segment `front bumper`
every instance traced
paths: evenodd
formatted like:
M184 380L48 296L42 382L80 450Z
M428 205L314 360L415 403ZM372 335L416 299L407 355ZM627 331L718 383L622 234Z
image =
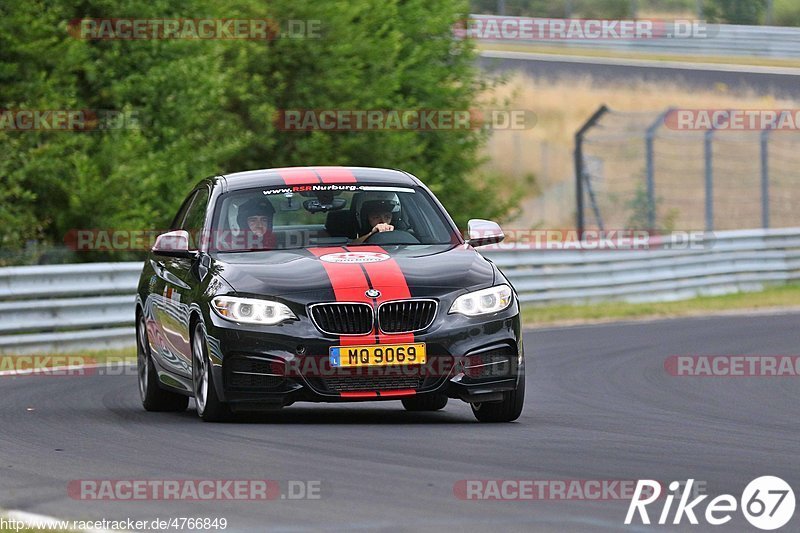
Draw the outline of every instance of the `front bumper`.
M467 317L460 315L444 315L425 331L414 335L414 342L426 342L429 363L421 367L372 367L349 371L331 368L327 364L329 347L341 345L339 337L322 334L307 317L275 327L240 325L211 314L206 320L213 379L221 400L228 403L232 409L245 411L278 408L298 401L319 402L341 402L395 400L417 395L442 394L469 402L501 400L503 392L516 390L524 357L518 305L514 303L510 308L489 317Z

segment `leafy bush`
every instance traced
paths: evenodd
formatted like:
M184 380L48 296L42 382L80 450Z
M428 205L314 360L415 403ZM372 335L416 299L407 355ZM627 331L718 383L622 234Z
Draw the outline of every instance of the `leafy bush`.
M756 25L762 22L766 6L766 0L704 0L704 14L709 21L716 22L720 22L733 24Z
M781 26L800 26L800 3L796 0L775 0L774 5L774 24Z
M35 0L0 4L0 82L3 109L112 109L137 115L139 127L101 132L0 132L0 243L6 252L22 249L29 240L61 244L70 228L165 229L189 188L202 177L224 172L291 165L359 165L403 168L418 175L438 194L460 225L469 217L498 217L511 207L511 202L492 201L494 182L481 179L478 153L488 134L480 130L417 132L278 132L273 115L280 109L469 109L477 106L476 97L489 86L478 72L472 42L453 40L451 26L467 14L468 4L457 0L367 0L351 3L241 0L225 3L200 0L109 1ZM66 29L69 19L110 16L152 18L227 18L319 21L320 38L280 38L268 41L222 40L84 40L71 37Z

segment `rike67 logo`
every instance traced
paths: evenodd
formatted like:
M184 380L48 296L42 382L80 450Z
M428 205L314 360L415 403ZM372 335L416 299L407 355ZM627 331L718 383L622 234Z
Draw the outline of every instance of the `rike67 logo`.
M669 490L673 493L666 495L661 511L656 523L662 525L669 523L679 526L685 516L689 523L695 525L699 524L698 515L705 519L706 523L712 525L722 525L730 522L739 505L744 516L751 525L761 530L775 530L784 526L791 520L795 509L795 495L790 485L780 478L773 476L762 476L750 482L744 490L739 501L732 495L726 494L719 495L708 502L702 515L699 506L709 496L701 495L689 501L692 491L693 479L687 480L684 490L680 490L683 483L676 481L669 483ZM647 506L657 501L662 495L662 485L656 480L639 480L624 522L627 526L631 524L637 511L643 524L651 524ZM680 498L670 523L669 518L676 495Z

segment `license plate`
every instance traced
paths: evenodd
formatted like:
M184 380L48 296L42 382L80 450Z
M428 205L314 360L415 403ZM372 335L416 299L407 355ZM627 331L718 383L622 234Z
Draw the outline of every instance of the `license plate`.
M347 367L406 365L417 365L426 363L426 350L425 343L414 343L410 344L345 346L329 347L329 357L331 366L340 368Z

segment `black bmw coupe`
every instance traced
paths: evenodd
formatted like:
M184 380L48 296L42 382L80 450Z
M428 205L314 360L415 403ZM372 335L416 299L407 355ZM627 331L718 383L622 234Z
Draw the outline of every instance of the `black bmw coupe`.
M476 252L475 247L500 242L504 236L497 223L471 219L466 241L433 193L418 178L399 170L341 167L298 167L250 171L210 177L197 184L183 203L168 233L160 234L146 260L138 286L136 308L139 390L144 408L149 411L184 411L193 396L199 416L206 421L222 421L236 412L277 409L298 401L333 402L400 400L408 411L442 410L450 397L468 402L479 422L507 422L519 418L523 407L525 386L524 359L518 301L514 288L494 264Z

